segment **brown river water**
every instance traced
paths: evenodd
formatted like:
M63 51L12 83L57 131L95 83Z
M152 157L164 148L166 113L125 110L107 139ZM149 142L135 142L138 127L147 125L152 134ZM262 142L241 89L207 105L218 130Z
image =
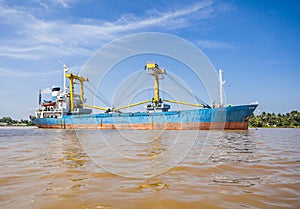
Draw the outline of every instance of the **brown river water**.
M109 131L87 130L52 130L32 128L19 128L1 127L0 132L1 169L0 174L0 208L37 208L41 209L68 208L80 209L91 208L238 208L300 208L300 129L252 129L246 131L123 131L113 130Z

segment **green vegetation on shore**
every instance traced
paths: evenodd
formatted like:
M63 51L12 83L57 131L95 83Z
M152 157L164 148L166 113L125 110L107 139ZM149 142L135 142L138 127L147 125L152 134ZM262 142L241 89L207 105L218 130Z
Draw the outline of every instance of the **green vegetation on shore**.
M296 128L300 128L300 112L294 110L289 113L283 114L278 114L262 112L262 114L255 116L253 113L249 121L249 127L283 127Z
M34 125L30 120L26 120L20 119L22 120L14 120L10 117L2 117L0 120L0 126L32 126Z

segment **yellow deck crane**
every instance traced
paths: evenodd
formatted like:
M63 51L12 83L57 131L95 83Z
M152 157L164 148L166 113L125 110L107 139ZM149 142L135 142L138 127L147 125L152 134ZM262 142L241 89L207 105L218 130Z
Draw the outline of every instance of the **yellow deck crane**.
M79 76L76 74L68 73L67 75L66 73L66 78L68 78L70 82L69 81L70 85L69 87L70 89L70 101L69 99L70 112L74 111L74 108L77 107L81 108L83 110L82 108L84 107L88 107L89 108L103 110L107 111L110 108L105 108L101 107L88 105L84 104L83 89L83 83L88 81L88 78L80 76ZM79 99L79 103L76 104L74 101L74 95L75 97L74 90L74 84L79 84L75 81L79 81L80 86ZM86 109L82 112L86 113L87 111L87 109Z
M146 63L145 69L149 75L153 76L154 82L154 96L152 100L147 100L135 103L120 107L114 108L113 111L117 111L139 105L148 103L147 107L147 111L168 111L168 110L170 107L170 105L166 104L163 103L161 98L159 96L159 80L162 79L163 79L163 75L165 74L165 70L161 68L159 68L157 64L154 62L150 62Z
M69 87L70 91L69 90L70 97L69 101L70 111L73 111L75 106L74 99L74 84L79 84L75 82L78 81L79 81L80 86L79 99L80 99L79 104L75 104L79 106L79 107L83 107L84 102L83 93L83 83L88 81L88 78L79 76L71 73L67 73L69 74L66 74L66 78L68 78L70 82L69 81L70 85Z
M150 62L152 63L147 63L145 67L148 73L148 74L153 76L154 84L154 94L153 103L160 103L159 92L159 80L162 79L163 79L163 75L165 74L165 70L161 68L159 68L157 64L154 62Z
M147 110L150 111L162 111L164 112L169 110L170 109L170 105L163 103L162 100L159 95L159 80L163 79L164 78L163 75L165 75L165 71L163 68L159 68L158 66L159 65L154 62L147 62L145 68L147 71L148 75L149 75L153 76L154 86L154 96L151 103L147 105Z

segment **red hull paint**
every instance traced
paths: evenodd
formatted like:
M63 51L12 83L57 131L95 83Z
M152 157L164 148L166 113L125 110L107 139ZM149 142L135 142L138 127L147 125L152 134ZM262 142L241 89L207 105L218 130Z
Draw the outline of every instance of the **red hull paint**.
M248 130L248 122L225 122L227 123L221 122L217 123L217 122L212 123L208 122L200 122L202 123L194 122L188 123L173 123L151 124L153 123L147 124L66 124L58 125L42 124L38 125L39 128L43 128L66 129L101 129L105 130L120 129L124 130L128 129L137 130Z

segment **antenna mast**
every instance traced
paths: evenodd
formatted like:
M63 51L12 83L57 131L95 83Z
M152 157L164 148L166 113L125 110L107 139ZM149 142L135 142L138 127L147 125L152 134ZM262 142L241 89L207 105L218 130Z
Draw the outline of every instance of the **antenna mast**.
M66 79L66 72L70 71L69 70L69 69L65 63L63 67L64 67L63 81L64 81L63 93L66 94L67 90L66 81L67 77Z
M220 68L219 70L219 88L220 98L220 102L219 106L222 107L223 107L224 103L223 94L223 85L225 82L224 80L223 82L222 74L223 72Z

